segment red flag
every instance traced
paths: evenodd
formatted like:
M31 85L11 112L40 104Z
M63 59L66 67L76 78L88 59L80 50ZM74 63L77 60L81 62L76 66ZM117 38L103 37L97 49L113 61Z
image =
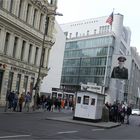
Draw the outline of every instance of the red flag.
M113 19L113 11L108 18L107 17L106 23L110 23L108 24L112 25Z

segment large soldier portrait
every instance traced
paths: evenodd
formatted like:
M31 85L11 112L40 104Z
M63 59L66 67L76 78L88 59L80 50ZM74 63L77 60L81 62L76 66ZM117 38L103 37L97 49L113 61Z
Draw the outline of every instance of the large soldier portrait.
M113 69L113 70L111 74L111 78L125 79L128 79L128 69L124 66L126 59L125 57L121 56L122 57L118 57L118 66L115 66Z

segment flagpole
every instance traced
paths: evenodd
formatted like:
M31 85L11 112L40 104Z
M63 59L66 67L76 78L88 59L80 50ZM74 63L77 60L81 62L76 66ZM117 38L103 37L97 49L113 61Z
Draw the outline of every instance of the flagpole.
M114 7L112 12L113 14L113 19L114 21L114 9L115 11ZM111 33L112 31L112 23L111 25ZM113 23L113 21L111 22Z
M105 73L104 77L103 86L102 92L104 96L104 104L105 102L105 87L107 74L108 64L109 57L110 47L110 41L111 37L109 36L108 44L107 51L107 57L106 62ZM106 22L110 24L111 28L111 32L112 32L112 28L113 16L111 20L107 20ZM114 15L114 7L113 10L112 14Z

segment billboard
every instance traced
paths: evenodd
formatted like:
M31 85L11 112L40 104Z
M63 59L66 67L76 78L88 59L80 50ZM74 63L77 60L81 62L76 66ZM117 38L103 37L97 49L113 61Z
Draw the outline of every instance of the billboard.
M112 63L111 74L111 78L126 80L128 80L130 76L131 61L131 56L129 55L122 55L124 56L120 55L113 55L112 58Z

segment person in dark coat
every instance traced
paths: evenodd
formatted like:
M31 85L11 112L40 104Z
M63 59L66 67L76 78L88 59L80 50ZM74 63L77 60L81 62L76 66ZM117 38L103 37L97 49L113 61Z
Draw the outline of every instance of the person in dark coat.
M13 108L13 106L15 95L14 91L12 91L13 92L10 92L9 96L8 94L9 107L8 106L9 109Z
M111 73L111 78L125 79L128 79L128 70L125 66L124 68L124 63L126 60L126 58L122 56L120 57L118 57L118 63L119 65L113 68L112 75Z
M129 124L129 118L132 112L132 109L130 105L127 106L126 114L127 120L127 124Z
M118 118L118 107L116 102L114 102L114 103L111 107L111 111L113 122L117 122Z

